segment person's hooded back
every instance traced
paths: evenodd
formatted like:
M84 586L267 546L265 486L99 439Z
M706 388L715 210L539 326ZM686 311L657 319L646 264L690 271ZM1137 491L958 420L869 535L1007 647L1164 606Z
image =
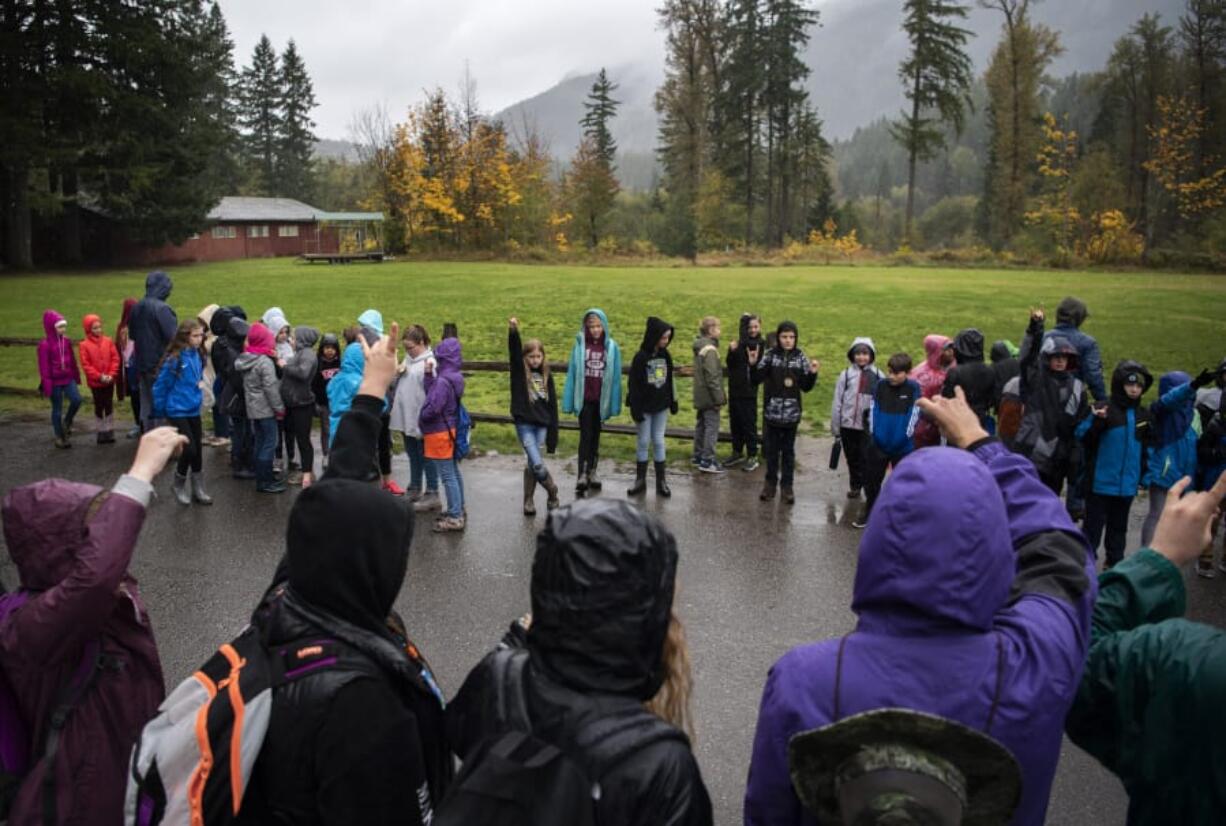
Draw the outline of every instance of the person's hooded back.
M634 357L627 383L628 404L636 421L644 415L669 409L675 395L673 383L673 362L669 348L657 349L661 338L667 333L670 337L670 345L675 334L674 327L664 320L651 315L647 320L643 339Z
M346 347L342 353L340 370L332 377L327 386L327 390L330 418L330 439L334 441L342 417L349 409L361 383L365 362L364 352L361 343L355 342Z
M312 385L318 366L318 358L314 348L320 337L320 333L316 328L308 326L294 327L293 338L294 353L283 368L281 388L283 400L287 406L296 407L314 405L315 401Z
M993 343L990 352L990 359L992 367L996 374L996 381L998 392L1003 389L1006 384L1020 373L1019 349L1008 340L998 340Z
M1023 798L1015 824L1041 824L1060 751L1062 728L1082 667L1093 595L1085 545L1059 500L1042 486L1028 460L990 442L975 453L941 446L916 452L899 464L883 489L860 546L852 605L859 622L849 636L794 648L774 665L764 693L747 796L746 823L811 823L779 773L786 777L786 745L789 735L876 708L903 707L942 716L987 733L1010 749L1023 770ZM1028 566L1041 561L1052 566L1043 572ZM1076 603L1061 595L1069 584Z
M436 368L433 375L426 375L424 383L426 398L419 415L419 425L423 434L444 432L458 427L458 406L464 394L465 380L461 371L462 353L460 341L454 337L439 341L434 350Z
M923 397L930 398L938 394L944 381L948 370L953 365L943 366L941 360L945 349L951 345L952 341L949 337L938 334L929 334L924 338L925 360L914 369L910 377L916 380L920 386Z
M178 320L174 311L166 302L172 291L173 283L169 275L161 271L154 271L147 276L145 297L133 308L129 321L129 335L135 345L137 370L142 373L149 373L157 367L165 350L176 333Z
M999 396L996 371L984 361L984 337L981 331L975 328L968 328L959 332L954 340L954 348L957 364L948 371L942 390L942 396L953 398L955 387L962 387L966 395L967 402L982 420L988 417Z
M301 641L339 643L325 666L274 691L270 724L245 797L239 823L292 822L296 823L387 822L388 809L400 806L401 823L421 823L445 790L452 769L444 732L441 698L406 653L407 641L394 626L393 607L405 578L414 524L411 504L364 482L325 475L295 500L286 530L286 555L278 575L284 577L256 612L255 621L264 642L272 648Z
M122 808L128 759L139 732L164 698L164 682L153 633L135 581L126 571L146 512L137 498L81 483L50 479L9 490L0 509L6 546L19 575L21 590L28 592L27 601L0 626L0 661L34 745L46 742L51 715L84 659L86 647L95 641L109 659L108 668L76 707L60 738L55 764L54 797L60 823L118 823ZM8 823L26 825L44 823L44 766L37 763L20 786Z
M1057 327L1071 327L1075 329L1079 328L1090 315L1086 304L1076 297L1068 296L1063 299L1058 306L1056 314Z
M674 538L656 518L624 502L592 498L552 511L538 537L531 582L532 622L527 634L528 661L522 676L533 734L549 743L571 743L582 728L600 719L638 709L658 692L665 678L664 647L672 610L678 554ZM608 792L597 802L597 821L608 826L635 826L645 823L710 826L711 802L688 744L681 735L645 746L607 770L598 781ZM472 670L448 712L454 747L462 759L482 740L499 732L491 701L496 674L489 656Z
M1057 333L1066 337L1076 348L1080 357L1078 375L1086 383L1097 400L1104 400L1109 396L1104 383L1104 376L1101 356L1097 342L1092 336L1080 330L1081 325L1091 316L1086 305L1081 299L1070 296L1063 299L1057 309L1056 316L1057 326L1046 333L1047 338Z
M1193 427L1195 416L1195 391L1190 387L1191 377L1184 371L1172 371L1162 375L1158 381L1159 399L1150 406L1153 434L1147 453L1146 472L1142 487L1154 486L1169 490L1183 475L1195 477L1197 468L1197 434Z

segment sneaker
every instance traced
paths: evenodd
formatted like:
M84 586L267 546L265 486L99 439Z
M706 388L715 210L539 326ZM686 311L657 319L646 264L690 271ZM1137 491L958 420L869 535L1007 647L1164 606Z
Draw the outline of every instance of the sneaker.
M139 438L142 434L140 426L136 425L131 428L126 434L126 439L135 439Z
M232 471L232 478L242 480L248 480L255 479L256 475L254 471L250 469L240 468L240 469Z
M213 440L212 445L219 448L228 447L231 445L231 439L228 437L214 437Z
M416 503L422 498L423 494L422 489L411 488L406 490L406 499L411 503Z
M435 521L432 530L438 533L463 531L466 526L466 520L462 517L443 516Z
M405 492L394 480L388 479L381 486L383 490L395 496L403 496Z
M867 517L863 516L859 516L851 521L851 527L857 529L864 529L867 524Z
M760 467L760 462L756 456L748 457L742 469L745 472L751 472Z
M738 454L735 454L724 460L721 464L722 468L729 469L735 467L745 462L745 458Z
M72 447L71 442L65 437L61 436L56 438L54 442L55 447L61 449L68 449Z
M707 461L700 464L698 468L701 472L715 474L722 474L727 471L721 466L713 461Z
M1211 558L1198 558L1196 565L1196 574L1202 578L1211 579L1216 577L1216 572Z
M256 491L259 493L278 494L283 493L287 490L287 486L283 481L277 480L267 485L261 486L257 485Z
M287 479L285 480L287 485L296 486L301 486L303 481L303 472L299 470L294 470L289 473Z
M414 510L418 512L425 512L441 509L442 505L441 499L436 491L426 491L421 496L413 505Z
M703 461L697 456L692 456L690 459L690 465L694 467L701 467Z

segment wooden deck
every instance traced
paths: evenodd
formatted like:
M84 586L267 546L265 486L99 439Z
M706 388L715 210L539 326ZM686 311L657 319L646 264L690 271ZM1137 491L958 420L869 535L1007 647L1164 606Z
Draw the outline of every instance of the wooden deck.
M358 262L383 262L387 255L382 251L373 251L358 253L303 253L298 257L307 263L314 263L321 262L331 264L346 264Z

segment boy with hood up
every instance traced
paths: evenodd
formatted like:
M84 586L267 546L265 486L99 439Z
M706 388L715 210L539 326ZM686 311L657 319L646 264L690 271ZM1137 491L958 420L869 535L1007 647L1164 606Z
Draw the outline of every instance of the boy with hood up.
M940 394L948 371L953 365L955 361L952 338L938 334L931 334L924 337L925 361L915 368L910 377L918 384L923 398L932 398ZM921 417L916 426L914 441L916 448L938 445L940 440L940 434L934 424Z
M776 344L762 355L753 374L754 384L763 384L764 449L767 465L763 490L758 498L762 501L774 500L777 480L782 486L784 504L794 504L793 481L795 456L794 449L796 435L802 414L802 393L810 392L817 382L821 361L808 358L798 345L798 327L793 321L783 321L778 326L775 336Z
M719 410L726 402L721 365L718 351L720 331L720 320L713 316L706 316L701 322L699 333L692 346L694 357L694 376L692 384L693 403L696 413L696 421L694 439L694 462L700 471L710 473L723 473L724 469L716 459L716 447L719 429Z
M43 396L51 399L51 420L57 448L70 448L73 420L82 402L78 389L80 375L72 342L66 335L67 323L64 317L55 310L48 309L44 312L43 321L45 337L38 345L37 352L40 380L39 389ZM63 400L68 399L69 405L67 413L61 418Z
M176 313L166 302L172 291L173 283L169 275L161 271L154 271L147 276L145 296L132 310L129 320L129 335L135 346L135 359L139 382L140 421L146 432L157 424L152 420L152 387L161 358L177 331L178 321Z
M588 489L600 491L602 484L597 474L601 428L603 422L620 413L622 404L620 347L612 337L604 310L592 308L584 312L581 328L576 334L569 358L562 398L562 412L579 417L580 437L577 480L575 491L577 497L583 497Z
M848 499L859 498L865 480L865 464L868 418L876 385L883 375L874 365L876 353L872 338L856 337L847 352L849 366L841 372L836 382L832 404L831 429L834 439L841 440L849 474Z
M1020 803L1012 821L1017 826L1042 826L1060 753L1065 718L1074 698L1085 661L1095 589L1092 560L1082 536L1059 501L1039 480L1031 463L987 435L959 392L954 399L920 400L924 413L937 421L951 446L923 449L902 463L884 487L860 545L851 609L858 617L855 630L845 637L797 646L773 665L763 690L744 803L745 826L800 826L815 823L802 809L788 773L788 744L793 735L875 709L900 707L945 717L989 735L1010 750L1020 767L1023 781Z
M1110 402L1097 402L1091 413L1078 424L1075 435L1087 445L1085 534L1095 554L1105 531L1106 562L1104 568L1109 569L1122 560L1126 545L1129 512L1144 473L1145 451L1152 438L1152 421L1149 411L1139 400L1154 382L1152 376L1142 363L1131 360L1118 362L1112 377Z
M1079 356L1074 346L1063 336L1044 337L1044 311L1033 310L1026 336L1029 344L1019 366L1018 396L1023 412L1012 449L1030 459L1036 467L1040 480L1059 497L1066 479L1074 480L1078 472L1076 464L1079 455L1075 430L1089 410L1085 383L1076 377Z
M962 387L968 404L980 416L981 424L989 434L995 434L995 421L990 414L998 399L997 375L991 366L984 363L984 336L977 328L968 328L959 332L954 341L954 348L957 364L948 371L941 393L944 398L953 398L955 387Z
M632 496L645 493L649 450L654 450L654 463L657 495L664 497L672 496L666 481L666 451L664 439L668 416L677 412L678 406L675 395L672 358L668 348L673 339L674 327L661 319L653 316L648 318L642 343L632 362L627 384L628 390L628 405L638 430L636 449L636 481L626 494Z
M757 423L757 387L752 377L757 364L766 348L766 343L761 334L761 322L758 316L750 313L743 313L740 318L738 338L730 342L725 362L728 370L728 398L730 425L732 437L732 456L722 464L728 469L744 462L743 471L751 472L759 466L758 458L759 438Z

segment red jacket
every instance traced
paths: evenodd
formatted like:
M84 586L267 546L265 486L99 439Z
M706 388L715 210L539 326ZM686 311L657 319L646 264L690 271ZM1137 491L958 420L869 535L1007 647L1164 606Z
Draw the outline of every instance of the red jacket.
M103 670L67 720L54 763L57 824L117 826L122 823L127 766L135 740L164 697L164 682L153 633L134 579L126 573L145 515L148 486L124 476L90 519L85 515L102 488L53 478L11 490L2 502L4 539L29 599L0 625L0 661L36 745L44 742L51 710L80 663L87 643L94 639L114 666ZM11 826L43 826L43 783L46 770L40 765L23 779L8 821Z
M103 334L95 336L90 331L93 324L101 322L99 316L91 314L84 317L83 324L86 336L79 344L80 362L90 388L102 388L108 385L101 380L104 375L112 377L111 386L117 386L121 367L119 353L113 341Z

